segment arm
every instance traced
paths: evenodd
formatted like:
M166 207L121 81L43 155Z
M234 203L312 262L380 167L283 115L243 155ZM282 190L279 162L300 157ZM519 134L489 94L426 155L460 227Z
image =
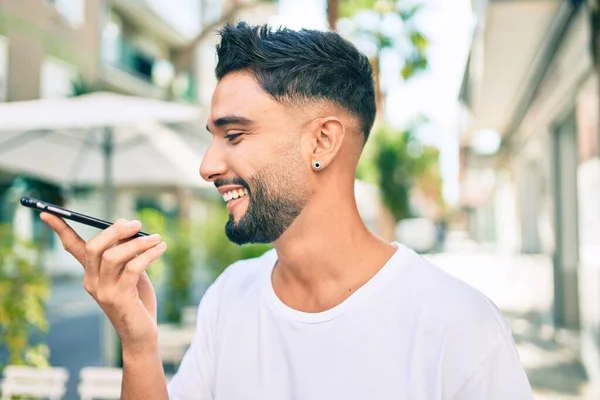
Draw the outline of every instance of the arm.
M148 399L168 399L165 377L161 360L157 346L152 346L147 348L133 349L123 349L123 379L121 399L125 400Z

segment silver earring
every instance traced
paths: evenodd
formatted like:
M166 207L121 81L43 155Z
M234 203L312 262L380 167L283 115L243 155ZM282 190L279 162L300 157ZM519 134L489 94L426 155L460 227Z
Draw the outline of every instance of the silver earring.
M319 161L315 161L314 163L313 161L313 167L315 170L319 170L321 167L321 165Z

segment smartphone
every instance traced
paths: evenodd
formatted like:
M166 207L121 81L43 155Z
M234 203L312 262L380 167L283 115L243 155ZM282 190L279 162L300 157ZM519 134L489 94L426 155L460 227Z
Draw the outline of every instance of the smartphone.
M56 216L100 229L105 229L114 224L111 222L100 219L83 214L37 199L28 197L22 197L20 203L24 206L39 211L47 212ZM132 236L132 238L147 236L150 234L141 231Z

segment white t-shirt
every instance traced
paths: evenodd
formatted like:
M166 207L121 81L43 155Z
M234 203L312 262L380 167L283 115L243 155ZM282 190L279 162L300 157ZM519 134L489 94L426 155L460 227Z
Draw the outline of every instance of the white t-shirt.
M375 276L338 306L320 313L304 313L286 306L275 294L271 281L271 273L278 256L273 249L257 259L235 262L210 287L200 302L196 334L177 372L169 383L170 399L177 400L288 400L338 400L435 399L508 400L533 399L529 382L519 359L510 330L495 305L481 293L435 266L401 244L394 243L399 249Z

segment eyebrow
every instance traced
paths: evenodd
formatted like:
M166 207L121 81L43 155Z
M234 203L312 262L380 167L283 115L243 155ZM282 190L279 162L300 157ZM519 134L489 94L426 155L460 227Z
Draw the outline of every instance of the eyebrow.
M245 117L239 116L231 115L229 116L225 116L218 118L213 121L213 125L216 127L220 127L231 124L236 124L246 126L252 125L253 121ZM208 132L211 132L207 123L206 128Z

